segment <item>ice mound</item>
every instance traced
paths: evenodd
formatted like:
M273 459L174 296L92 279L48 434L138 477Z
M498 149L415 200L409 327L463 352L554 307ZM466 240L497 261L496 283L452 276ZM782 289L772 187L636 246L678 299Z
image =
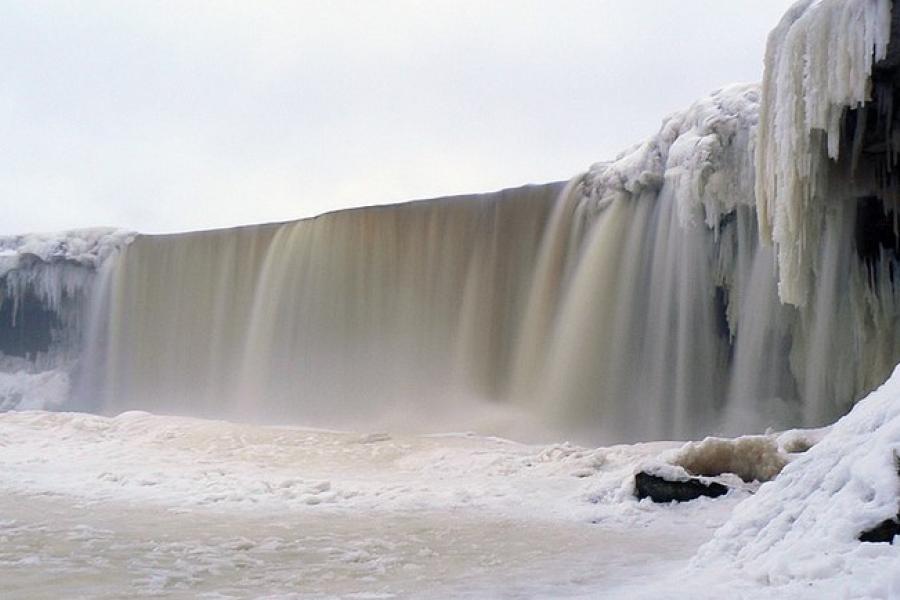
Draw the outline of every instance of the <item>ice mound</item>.
M765 585L835 578L834 585L842 585L842 581L853 581L843 593L848 597L897 597L900 592L900 546L859 542L860 533L897 516L900 505L900 476L897 469L900 452L900 367L889 380L842 418L820 442L788 464L776 479L760 487L758 493L738 506L731 518L700 551L693 563L699 567L721 566L737 568Z
M640 464L634 476L635 495L640 499L650 497L656 502L666 503L674 500L682 502L693 500L701 496L719 497L734 489L752 493L764 482L774 479L791 460L817 443L828 429L792 430L786 432L744 436L735 438L708 437L701 441L688 442L678 448L672 448Z
M705 476L715 476L727 473L735 474L744 482L772 480L787 463L787 459L770 436L748 436L735 439L707 438L700 442L690 443L680 450L674 462L693 474Z
M727 473L735 474L744 482L765 482L774 479L792 459L792 455L806 451L818 441L826 430L793 430L779 434L755 435L738 437L733 439L710 437L698 442L690 442L678 450L670 459L672 463L682 467L691 474L705 476L715 476Z

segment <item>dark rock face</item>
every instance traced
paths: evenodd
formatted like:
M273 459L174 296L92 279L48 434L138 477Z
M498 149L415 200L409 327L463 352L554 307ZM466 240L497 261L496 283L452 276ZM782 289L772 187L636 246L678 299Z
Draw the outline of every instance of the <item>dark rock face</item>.
M875 527L861 533L858 539L863 542L888 543L893 544L894 537L900 534L900 514L897 518L884 521Z
M693 500L701 496L716 497L726 494L728 490L727 486L714 482L707 484L698 479L694 478L682 481L672 481L644 472L639 472L635 477L635 494L639 499L650 498L653 502L666 503L673 501L683 502Z
M26 294L22 305L14 308L14 302L10 299L4 299L0 292L0 353L23 358L32 358L40 352L48 352L53 342L53 331L61 326L56 314L44 307L39 299L31 293ZM0 279L0 286L4 283Z

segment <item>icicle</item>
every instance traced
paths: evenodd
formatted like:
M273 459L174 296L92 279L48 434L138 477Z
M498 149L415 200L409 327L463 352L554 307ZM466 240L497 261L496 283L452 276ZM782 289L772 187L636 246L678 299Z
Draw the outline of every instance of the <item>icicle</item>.
M890 37L891 0L803 0L792 7L769 37L766 53L758 143L756 151L756 194L761 235L765 241L775 243L779 269L779 295L784 302L802 306L808 299L816 239L823 215L819 193L823 184L815 179L825 171L819 165L820 161L838 159L840 144L840 125L845 109L859 106L870 98L870 78L874 62L885 58Z
M59 234L40 234L0 237L0 315L6 316L0 324L0 410L23 408L58 407L68 395L70 376L82 352L82 332L84 317L93 294L97 268L131 240L133 235L127 232L105 229L95 229Z

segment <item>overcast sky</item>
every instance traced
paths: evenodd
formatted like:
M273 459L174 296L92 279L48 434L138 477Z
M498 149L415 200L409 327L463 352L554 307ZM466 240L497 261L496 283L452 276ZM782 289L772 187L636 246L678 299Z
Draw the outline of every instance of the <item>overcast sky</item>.
M791 3L786 0L488 0L244 2L176 0L159 2L0 0L0 234L112 224L152 233L291 219L343 207L480 191L567 178L656 131L663 116L726 83L759 80L766 35Z

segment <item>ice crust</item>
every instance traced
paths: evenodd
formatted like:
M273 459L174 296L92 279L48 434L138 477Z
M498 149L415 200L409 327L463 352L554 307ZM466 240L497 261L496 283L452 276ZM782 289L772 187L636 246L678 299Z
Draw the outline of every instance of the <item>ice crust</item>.
M666 118L657 135L621 154L615 161L595 164L586 177L586 189L602 208L621 192L636 197L648 190L659 190L666 181L672 186L683 225L704 221L708 227L718 228L722 217L741 205L756 205L761 239L776 246L780 299L789 304L804 305L809 298L824 211L828 202L824 163L838 159L842 118L848 108L856 108L871 99L871 75L874 64L885 57L890 36L891 0L803 0L793 5L769 36L765 61L765 74L762 84L731 85Z
M590 193L602 203L618 191L637 196L644 190L660 188L665 180L673 184L683 224L701 220L715 229L723 216L742 204L755 204L762 238L776 246L779 272L779 294L783 302L802 306L808 300L826 198L824 162L838 159L842 117L848 108L856 108L871 99L871 75L874 64L885 57L890 36L891 0L802 0L793 6L768 38L763 85L732 85L665 119L658 135L620 155L614 162L594 165L588 176Z
M21 590L24 597L52 597L62 589L71 596L119 598L124 593L158 597L260 597L284 599L303 597L482 598L513 596L527 598L636 598L634 584L648 581L647 573L670 576L747 493L737 490L722 498L667 507L634 499L630 477L637 463L681 444L662 442L591 449L565 443L537 446L468 434L407 435L379 432L338 432L289 427L267 427L130 412L113 417L61 412L23 411L0 414L0 536L0 591Z

